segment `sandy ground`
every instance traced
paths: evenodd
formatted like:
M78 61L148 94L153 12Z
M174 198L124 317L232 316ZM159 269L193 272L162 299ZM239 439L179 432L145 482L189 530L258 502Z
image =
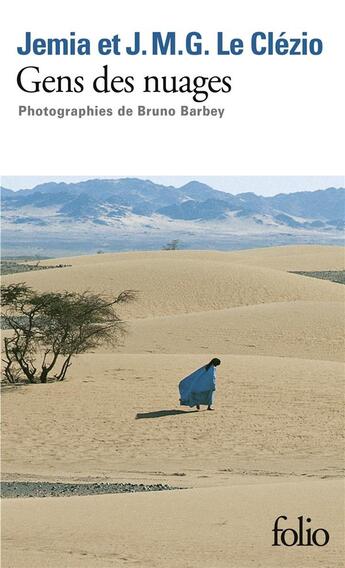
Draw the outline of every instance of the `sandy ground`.
M342 468L343 382L343 365L338 362L283 358L221 355L222 365L219 377L215 412L197 412L178 405L177 379L197 367L204 358L199 355L134 355L95 354L80 356L72 367L69 381L60 383L22 387L4 394L3 415L3 473L66 479L70 476L76 479L94 477L115 480L154 480L191 486L228 483L235 476L262 475L339 476Z
M46 568L79 567L105 568L109 566L155 568L168 566L179 568L201 567L244 568L254 567L271 568L285 567L294 568L342 568L344 558L342 549L344 529L342 522L343 507L340 497L343 493L344 487L341 481L312 481L301 484L286 482L274 485L267 484L190 490L174 492L109 496L32 499L7 501L4 506L4 514L7 520L3 535L5 543L10 543L5 565L21 568L42 566ZM296 517L306 512L310 517L313 530L323 526L330 534L330 543L324 547L273 547L272 521L282 514L289 518L281 527L297 527Z
M124 317L133 319L220 310L235 307L280 302L311 301L324 302L333 301L344 302L344 286L331 282L289 273L283 270L263 267L260 254L257 267L238 263L245 259L245 255L230 261L233 253L194 253L181 251L173 252L164 251L156 253L136 253L100 255L58 260L54 259L54 264L68 262L71 267L5 276L3 281L20 282L25 281L34 288L45 290L81 290L87 289L113 294L123 289L133 289L138 291L139 297L137 302L126 307L123 313ZM334 247L338 253L338 259L334 266L344 265L344 250ZM328 257L330 247L325 247L324 255ZM315 265L319 270L321 263L319 257Z
M129 335L120 351L130 353L201 353L242 354L271 356L274 343L274 355L282 357L344 361L344 312L339 302L296 301L296 302L280 302L188 314L133 320L129 323ZM208 331L205 338L205 327Z
M5 500L3 507L3 566L7 568L63 568L121 566L165 567L186 566L247 568L252 567L342 567L345 555L341 538L344 492L342 483L344 412L343 318L344 314L344 287L338 284L286 273L291 270L338 270L344 267L344 250L338 247L283 247L228 253L206 252L173 252L113 254L58 260L70 263L73 267L6 276L4 281L25 281L38 289L90 289L115 293L126 287L140 290L138 301L123 312L131 332L116 353L108 348L76 358L66 383L6 388L2 397L3 440L2 459L3 478L11 480L113 481L160 482L188 489L164 493L45 499ZM197 412L178 406L177 381L215 356L221 357L215 412ZM323 527L329 529L332 538L326 547L271 547L273 519L282 514L289 516L289 527L297 526L297 515L310 515L313 528Z

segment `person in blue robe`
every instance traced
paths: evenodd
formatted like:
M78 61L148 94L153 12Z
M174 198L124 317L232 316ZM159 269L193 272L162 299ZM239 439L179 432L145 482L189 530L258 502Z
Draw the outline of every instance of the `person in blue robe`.
M179 382L180 405L192 407L196 406L197 410L199 410L201 405L206 405L208 410L213 410L212 405L214 401L214 393L216 389L216 367L220 365L221 361L217 358L213 358L207 365L202 367L186 377Z

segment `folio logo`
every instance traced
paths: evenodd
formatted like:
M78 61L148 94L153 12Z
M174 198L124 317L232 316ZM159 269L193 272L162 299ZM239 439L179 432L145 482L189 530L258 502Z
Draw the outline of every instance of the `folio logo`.
M281 515L275 521L272 531L274 534L274 541L272 546L313 546L313 545L321 547L326 546L330 539L328 531L326 529L320 528L313 530L305 525L305 523L311 523L311 518L307 517L304 522L304 516L298 516L298 528L280 528L280 519L287 521L287 516Z

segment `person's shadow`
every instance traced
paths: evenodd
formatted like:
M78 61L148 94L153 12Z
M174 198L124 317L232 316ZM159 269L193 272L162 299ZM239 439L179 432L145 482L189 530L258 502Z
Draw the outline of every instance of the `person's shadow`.
M163 410L155 411L144 413L137 413L136 415L136 419L156 418L160 418L165 416L182 415L187 415L195 412L199 412L196 410L192 410L188 411L182 410L173 409L169 410Z

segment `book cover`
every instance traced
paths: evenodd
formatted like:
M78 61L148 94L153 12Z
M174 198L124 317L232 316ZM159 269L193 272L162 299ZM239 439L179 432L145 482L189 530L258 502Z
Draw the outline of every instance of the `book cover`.
M129 3L31 0L2 7L1 199L2 241L2 567L7 568L98 568L115 567L162 568L339 568L344 565L344 224L342 3L319 2L230 1L169 3L133 0Z

